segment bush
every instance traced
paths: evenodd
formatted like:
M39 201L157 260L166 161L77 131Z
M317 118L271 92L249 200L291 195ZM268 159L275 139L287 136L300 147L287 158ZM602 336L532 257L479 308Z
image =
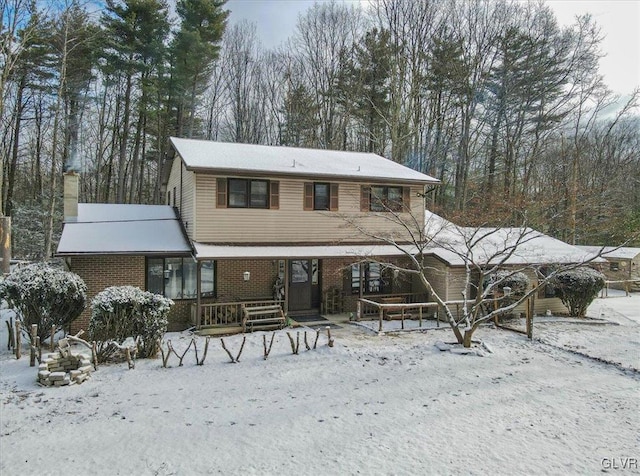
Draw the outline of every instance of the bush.
M526 274L519 272L513 273L507 270L500 270L492 275L492 282L496 283L493 287L503 293L505 287L509 287L511 289L510 294L520 297L526 293L530 285L530 281Z
M596 297L605 284L605 277L601 272L589 267L580 267L560 272L554 276L551 282L555 289L558 296L569 310L571 316L582 317L586 315L587 308Z
M86 286L83 280L76 274L51 267L44 263L37 263L15 269L0 285L0 297L16 310L18 318L22 323L24 331L29 335L31 325L36 324L38 328L38 335L42 341L50 336L52 325L56 331L68 325L82 313L86 304Z
M162 296L144 291L132 286L117 286L108 288L96 295L92 301L92 314L89 327L90 339L98 341L98 360L103 362L112 356L117 350L110 342L114 341L121 343L129 337L138 339L138 356L144 358L155 357L159 351L158 343L166 331L168 322L167 315L174 302Z

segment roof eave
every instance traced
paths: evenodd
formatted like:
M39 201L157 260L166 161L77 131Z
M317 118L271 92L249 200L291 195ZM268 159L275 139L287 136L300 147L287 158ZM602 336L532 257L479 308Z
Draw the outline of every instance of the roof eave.
M241 169L190 166L184 161L186 169L195 173L205 173L213 175L236 176L265 177L280 177L311 178L330 181L337 179L352 182L373 183L386 183L390 182L405 183L427 185L440 185L441 181L434 179L431 180L394 177L387 177L359 176L340 174L319 174L295 172L269 171L250 169Z

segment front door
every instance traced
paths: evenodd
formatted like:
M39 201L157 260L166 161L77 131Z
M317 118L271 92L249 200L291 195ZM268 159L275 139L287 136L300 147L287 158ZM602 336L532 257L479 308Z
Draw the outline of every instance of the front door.
M289 260L289 303L288 310L293 311L306 310L311 308L311 266L311 260Z

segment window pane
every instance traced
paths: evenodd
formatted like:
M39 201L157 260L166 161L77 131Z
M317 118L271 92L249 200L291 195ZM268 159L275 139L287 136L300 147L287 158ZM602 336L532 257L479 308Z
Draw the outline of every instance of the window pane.
M395 211L400 211L402 208L402 189L399 187L388 187L387 192L387 197L388 209Z
M314 210L329 210L329 185L324 183L314 183Z
M267 208L268 204L268 187L266 181L251 181L251 194L250 207L255 208Z
M372 211L384 211L385 209L384 205L383 205L385 197L385 187L375 186L371 186L371 198L370 205Z
M182 298L182 258L167 258L165 261L164 277L165 281L165 296L172 299L177 299Z
M163 282L164 260L161 258L156 258L152 259L147 259L147 291L157 294L163 294Z
M214 296L214 261L202 261L201 266L201 296L206 297Z
M307 283L309 280L308 260L295 260L291 262L291 270L292 274L291 281L293 283Z
M183 263L183 273L184 277L183 282L183 288L182 297L189 299L195 299L197 294L197 282L196 278L197 272L197 264L190 258L184 258Z
M248 183L247 180L235 179L229 179L229 207L247 207L247 187Z
M351 266L351 279L352 283L351 285L352 289L352 293L355 294L359 292L360 286L360 266L359 264L355 264Z
M368 274L367 287L369 293L376 293L380 292L381 286L381 271L379 263L368 263Z

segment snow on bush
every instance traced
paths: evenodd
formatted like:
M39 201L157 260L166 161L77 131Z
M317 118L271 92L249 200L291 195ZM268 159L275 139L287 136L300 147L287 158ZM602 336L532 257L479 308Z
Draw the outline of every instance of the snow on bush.
M501 292L504 292L504 288L507 287L511 288L510 294L517 296L523 296L529 287L530 283L529 278L522 272L516 272L514 273L507 270L500 270L491 276L491 282L493 283L493 287Z
M30 327L35 323L38 327L38 335L42 341L50 336L53 325L56 332L70 323L81 314L86 304L86 286L83 280L76 274L51 267L44 263L37 263L16 268L0 285L0 297L5 300L16 310L18 318L22 323L24 332L29 336Z
M582 317L586 315L587 308L596 297L605 284L605 277L601 272L589 267L579 267L574 269L563 271L556 274L551 283L555 288L557 293L564 305L568 307L571 316Z
M98 342L98 360L104 361L111 357L117 350L116 346L111 345L111 341L122 342L130 337L138 339L138 356L144 358L157 356L158 350L158 344L166 330L168 322L167 315L174 302L162 296L148 292L132 286L115 286L108 288L96 295L92 301L92 314L89 327L90 338Z
M490 282L494 291L498 291L499 301L499 307L502 308L506 307L514 303L526 293L530 285L530 279L522 272L513 272L506 270L499 270L490 276ZM504 288L510 288L509 295L504 294Z

